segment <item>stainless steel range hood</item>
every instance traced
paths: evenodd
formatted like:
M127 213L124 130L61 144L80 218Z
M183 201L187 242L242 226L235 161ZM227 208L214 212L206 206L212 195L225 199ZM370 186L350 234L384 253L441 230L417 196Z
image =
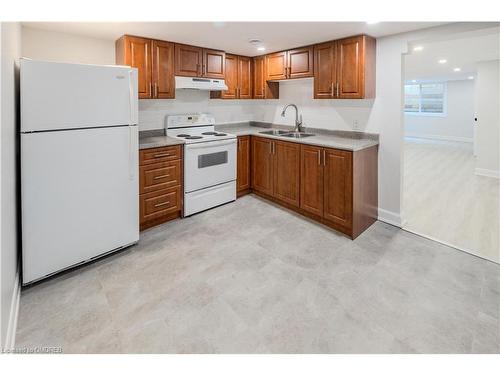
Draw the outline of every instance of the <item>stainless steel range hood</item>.
M190 89L201 90L220 91L228 89L223 79L198 78L194 77L189 77L175 76L175 85L176 89Z

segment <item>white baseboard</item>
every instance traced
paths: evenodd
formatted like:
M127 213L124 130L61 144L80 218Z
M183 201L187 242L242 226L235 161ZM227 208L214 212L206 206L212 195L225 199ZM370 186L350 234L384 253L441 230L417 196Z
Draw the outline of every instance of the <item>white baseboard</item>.
M481 168L475 168L475 174L481 176L490 177L500 179L500 171L496 170L485 169Z
M20 275L17 271L11 302L11 307L5 342L4 347L5 350L10 350L14 349L15 345L15 340L17 327L21 289Z
M387 223L398 227L402 227L402 222L401 217L399 214L386 210L379 208L378 211L378 220L382 221Z
M415 138L428 139L446 141L463 142L470 143L474 142L472 138L462 137L451 136L435 135L424 135L411 133L407 133L404 137Z

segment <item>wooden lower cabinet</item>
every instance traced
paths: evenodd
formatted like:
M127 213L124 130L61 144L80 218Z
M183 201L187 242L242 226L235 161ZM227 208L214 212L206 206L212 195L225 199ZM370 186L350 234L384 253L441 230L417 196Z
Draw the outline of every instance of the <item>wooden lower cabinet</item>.
M323 182L324 170L322 160L323 154L323 150L321 147L301 145L301 165L300 204L300 208L306 211L319 216L323 217L323 190L324 186Z
M378 145L358 151L350 151L300 144L255 136L251 136L251 160L252 192L272 200L346 234L354 239L378 219Z
M252 156L251 161L251 181L252 189L255 191L272 196L273 192L274 179L273 176L273 153L272 155L273 140L266 138L251 136L251 152Z
M281 141L273 141L273 174L274 178L273 189L273 196L277 199L298 207L300 202L299 198L300 186L300 145L296 143Z
M324 181L323 183L324 201L323 218L347 228L352 228L352 222L352 152L348 151L329 149L324 149Z
M250 156L250 151L251 147L250 142L250 136L239 136L237 139L237 196L241 196L249 192L251 187L251 183L250 164L251 161Z
M139 175L140 231L167 221L181 216L182 208L182 172L183 168L182 159L182 151L181 146L169 146L140 150L139 157Z

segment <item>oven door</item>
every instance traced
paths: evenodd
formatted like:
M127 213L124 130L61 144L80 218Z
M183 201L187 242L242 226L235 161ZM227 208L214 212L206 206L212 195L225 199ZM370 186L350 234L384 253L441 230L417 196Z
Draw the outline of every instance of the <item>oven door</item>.
M225 140L199 143L185 145L184 176L184 189L186 193L198 190L204 188L236 180L236 139Z

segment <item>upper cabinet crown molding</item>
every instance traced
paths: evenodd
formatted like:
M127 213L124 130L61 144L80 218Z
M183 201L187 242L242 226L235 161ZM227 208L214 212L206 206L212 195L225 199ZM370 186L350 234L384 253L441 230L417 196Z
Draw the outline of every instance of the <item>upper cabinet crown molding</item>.
M291 50L278 52L266 55L266 80L280 80L298 78L312 77L314 73L314 69L313 58L314 60L313 46L309 46Z

